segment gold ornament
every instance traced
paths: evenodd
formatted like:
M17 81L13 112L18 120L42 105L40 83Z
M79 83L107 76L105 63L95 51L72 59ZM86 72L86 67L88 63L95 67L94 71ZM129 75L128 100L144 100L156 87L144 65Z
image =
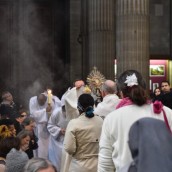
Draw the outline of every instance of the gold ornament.
M93 67L93 69L90 73L87 78L87 82L93 93L96 94L98 88L99 89L101 90L101 87L102 85L105 81L106 80L103 74L100 73L100 71L98 71L96 67Z
M91 94L91 90L87 84L84 88L83 92L89 94Z

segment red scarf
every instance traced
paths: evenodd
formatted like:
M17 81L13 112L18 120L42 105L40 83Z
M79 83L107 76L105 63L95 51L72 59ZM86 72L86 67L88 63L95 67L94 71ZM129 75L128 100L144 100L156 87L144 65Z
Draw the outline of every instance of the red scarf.
M163 106L162 102L160 101L155 101L153 104L153 109L154 113L159 114L162 112ZM118 109L125 106L131 105L134 103L127 97L125 98L123 98L116 107L116 109ZM147 100L147 104L150 104L152 102L148 101Z
M162 102L157 100L157 102L156 100L153 104L153 109L154 113L158 115L159 114L162 112L163 112L164 121L167 127L172 134L172 132L168 122L168 119L167 119L165 111L163 110L163 106ZM124 106L132 105L134 103L127 97L125 98L123 98L117 106L116 109L120 108ZM147 104L149 104L152 102L148 101L147 100Z
M120 108L124 106L132 105L134 103L127 97L125 98L123 98L116 107L116 109Z

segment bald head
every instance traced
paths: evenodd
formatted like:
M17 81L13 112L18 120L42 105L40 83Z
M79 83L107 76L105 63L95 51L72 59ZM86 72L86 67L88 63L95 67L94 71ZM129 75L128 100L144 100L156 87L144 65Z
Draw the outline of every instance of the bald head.
M116 83L114 81L110 80L106 80L103 85L102 87L102 91L103 91L107 94L115 94L116 92Z

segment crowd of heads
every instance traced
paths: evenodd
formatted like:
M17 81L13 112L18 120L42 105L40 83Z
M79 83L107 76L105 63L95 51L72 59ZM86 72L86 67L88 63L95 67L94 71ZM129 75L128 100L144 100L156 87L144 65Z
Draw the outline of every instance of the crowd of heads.
M17 113L14 114L13 118L10 117L11 110L16 111L14 102L13 97L11 93L7 91L2 93L2 102L0 108L0 112L1 116L0 121L0 157L7 158L7 167L9 170L14 170L15 167L19 168L18 166L12 163L16 155L23 162L24 172L41 172L41 170L47 170L47 172L56 172L55 167L47 160L39 158L34 158L28 161L24 154L19 153L18 151L21 150L25 151L29 148L29 144L33 136L33 132L35 125L35 120L32 118L27 116L27 112L24 108L20 108ZM102 84L101 91L101 96L104 97L109 94L116 94L120 95L120 98L129 98L132 102L134 104L141 106L147 103L149 97L148 93L146 89L146 84L144 79L138 71L134 70L127 70L120 75L116 82L111 80L107 80ZM94 113L95 101L94 96L89 92L83 94L84 87L85 85L83 81L79 80L74 83L74 87L77 89L83 88L80 91L78 95L77 108L80 114L84 113L87 118L92 118L96 115ZM155 88L153 93L155 97L160 95L165 94L170 92L170 83L167 81L162 81L160 87ZM37 96L38 105L43 106L47 100L47 96L43 93L42 93ZM17 134L14 123L14 119L21 124L22 130ZM64 104L61 109L65 111L64 108ZM12 148L15 149L11 152Z

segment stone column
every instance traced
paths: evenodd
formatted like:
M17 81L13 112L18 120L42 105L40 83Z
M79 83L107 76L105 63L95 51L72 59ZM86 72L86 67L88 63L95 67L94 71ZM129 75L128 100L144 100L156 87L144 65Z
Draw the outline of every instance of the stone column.
M117 0L116 3L116 16L117 24L116 28L117 30L116 43L116 47L117 69L117 75L128 69L133 69L137 70L142 73L142 74L146 81L148 87L149 89L148 83L149 85L149 0Z
M81 23L80 24L81 6L81 0L70 0L70 10L69 14L70 18L69 17L70 26L69 31L70 29L70 40L69 38L70 44L70 53L69 51L70 59L70 80L72 84L76 79L83 79L82 66L83 68L82 61L82 53L81 49L82 49L81 45L78 40L79 38L80 31L80 27Z
M106 78L110 79L114 79L114 69L115 47L114 41L115 37L115 31L114 27L115 19L115 1L113 0L82 0L82 4L83 12L82 17L83 27L85 26L86 27L82 29L83 43L83 59L85 63L83 63L88 65L89 66L85 68L85 70L87 74L90 72L95 65L101 73L105 75Z

